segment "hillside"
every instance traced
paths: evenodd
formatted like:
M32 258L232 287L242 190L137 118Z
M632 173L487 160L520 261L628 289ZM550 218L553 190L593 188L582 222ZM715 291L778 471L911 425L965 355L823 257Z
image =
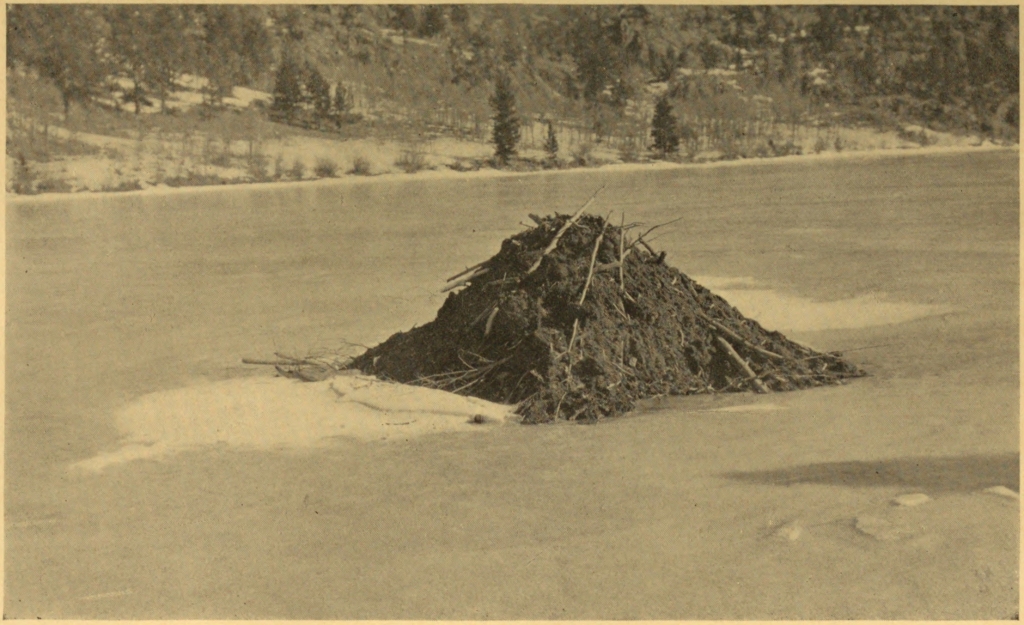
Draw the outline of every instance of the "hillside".
M654 7L485 5L249 6L13 5L8 8L7 190L16 194L280 180L449 168L461 171L499 165L524 170L662 159L687 162L855 150L1018 141L1018 17L1016 7ZM521 128L517 160L491 163L491 98L498 75L508 76ZM656 103L666 108L674 142L670 150L659 149L651 134ZM559 148L545 153L549 124Z

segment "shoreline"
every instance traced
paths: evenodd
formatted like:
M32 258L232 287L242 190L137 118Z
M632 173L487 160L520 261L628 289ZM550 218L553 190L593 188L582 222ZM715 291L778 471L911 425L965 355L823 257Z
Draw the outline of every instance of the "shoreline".
M932 146L914 148L877 148L773 157L720 160L699 163L659 161L640 163L613 163L602 165L528 171L516 171L497 169L484 169L463 172L446 169L422 170L415 173L390 172L373 175L347 175L317 179L261 182L245 182L173 187L164 185L156 185L145 189L128 191L93 191L85 190L74 192L44 193L26 195L6 193L5 202L9 205L31 204L38 202L50 202L57 198L72 197L104 198L109 197L155 196L221 192L274 187L282 188L369 184L406 179L435 180L468 177L473 179L536 175L580 174L598 171L621 172L697 168L710 168L826 161L865 160L906 156L937 156L980 152L1019 151L1019 144L1007 146L985 141L978 145Z

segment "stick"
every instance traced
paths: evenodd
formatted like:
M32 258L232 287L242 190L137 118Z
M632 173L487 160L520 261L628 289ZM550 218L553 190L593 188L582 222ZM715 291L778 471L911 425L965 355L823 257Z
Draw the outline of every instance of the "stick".
M745 339L722 324L702 314L698 311L695 311L700 318L714 327L734 340L739 342L759 353L768 357L783 361L788 359L783 356L760 347ZM672 287L673 289L682 294L686 294L679 289Z
M608 223L606 218L601 232L596 240L591 259L588 274L585 283L583 291L580 298L579 305L583 304L594 274L594 268L599 249L603 239L604 233Z
M446 280L446 282L450 282L456 279L481 267L486 261L482 261L482 262L467 268L451 277Z
M652 256L657 256L657 254L653 249L646 241L641 238L638 238L637 242L638 242L643 245Z
M625 233L624 218L624 211L621 216L619 250L619 268L620 290L624 290L624 261L625 257L624 244Z
M492 309L484 309L469 325L470 328L474 327L481 321L486 317L490 315Z
M538 268L545 257L556 248L558 242L562 236L575 222L582 214L585 209L592 203L597 196L605 187L603 184L564 225L560 229L541 255L528 270L525 275L527 276L531 274Z
M489 268L485 267L476 271L468 276L447 286L440 291L443 293L467 284L476 278L481 276L489 272Z
M759 392L766 393L770 392L768 388L758 377L749 366L726 340L720 336L715 337L725 350L727 354L743 371L751 380Z
M242 358L242 363L250 365L260 365L283 366L301 364L291 360L270 360L260 359Z
M784 361L788 359L783 356L762 348L745 339L718 322L709 318L704 318L718 329L732 338L742 343L757 352L769 357Z
M638 238L642 239L649 234L655 230L664 226L666 226L681 220L682 217L677 218L661 224L658 224L650 228L638 237Z
M570 356L571 360L571 353L576 337L578 329L578 323L579 319L577 317L574 321L573 329L567 352Z
M484 337L488 336L492 329L493 323L498 312L499 312L499 308L496 305L488 317L485 326Z

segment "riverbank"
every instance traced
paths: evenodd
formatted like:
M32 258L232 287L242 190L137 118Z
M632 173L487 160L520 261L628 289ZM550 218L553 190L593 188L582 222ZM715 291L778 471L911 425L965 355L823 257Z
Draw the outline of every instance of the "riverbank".
M787 162L816 162L824 160L858 160L920 155L936 155L1005 150L1019 152L1019 145L1001 145L980 138L934 133L933 144L925 146L908 141L889 143L898 138L896 134L862 130L858 134L862 140L852 148L772 157L724 159L714 155L703 155L700 159L684 162L657 160L642 162L624 162L607 157L593 165L543 169L498 169L489 167L461 170L451 166L467 159L485 160L491 148L488 144L451 140L437 140L423 170L409 172L383 166L389 155L401 155L402 143L364 141L336 142L308 139L304 142L306 154L315 154L322 143L332 144L338 158L359 158L373 147L376 152L375 162L379 165L378 173L349 174L297 180L254 181L242 173L233 178L209 178L205 184L172 186L166 182L140 183L140 187L122 184L112 189L110 184L74 187L70 190L35 193L29 195L7 192L6 201L24 202L32 198L46 199L69 193L83 193L100 197L112 193L171 194L203 192L219 193L243 186L266 187L358 185L414 175L416 179L475 178L497 178L529 174L541 176L592 172L596 170L622 172L673 169L732 167ZM48 176L66 176L63 181L70 186L70 180L85 181L91 160L80 159L54 172L52 167ZM9 181L17 165L9 155L7 161ZM92 171L92 180L96 180L101 167ZM527 152L525 156L539 159L538 155Z

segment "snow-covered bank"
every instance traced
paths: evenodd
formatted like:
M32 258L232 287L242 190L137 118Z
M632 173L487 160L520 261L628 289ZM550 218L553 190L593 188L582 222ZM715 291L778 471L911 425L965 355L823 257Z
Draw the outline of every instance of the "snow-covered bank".
M114 194L121 196L136 194L161 195L232 192L241 188L263 188L272 186L277 188L374 184L402 179L430 180L471 178L475 179L523 176L580 175L596 171L623 172L673 169L760 166L783 163L860 160L866 160L927 155L946 155L977 152L1000 151L1019 152L1019 145L1006 146L984 141L976 144L963 142L959 144L893 148L878 148L775 157L676 163L668 161L656 161L641 163L613 163L592 167L578 167L527 172L493 169L483 169L462 172L449 169L428 169L412 174L393 171L370 176L348 175L335 178L265 182L246 182L215 184L200 186L171 186L159 184L132 191L93 191L85 189L78 193L94 197L102 197ZM67 193L46 193L31 195L19 195L7 193L6 201L20 203L45 200L50 201L56 196L67 196Z

